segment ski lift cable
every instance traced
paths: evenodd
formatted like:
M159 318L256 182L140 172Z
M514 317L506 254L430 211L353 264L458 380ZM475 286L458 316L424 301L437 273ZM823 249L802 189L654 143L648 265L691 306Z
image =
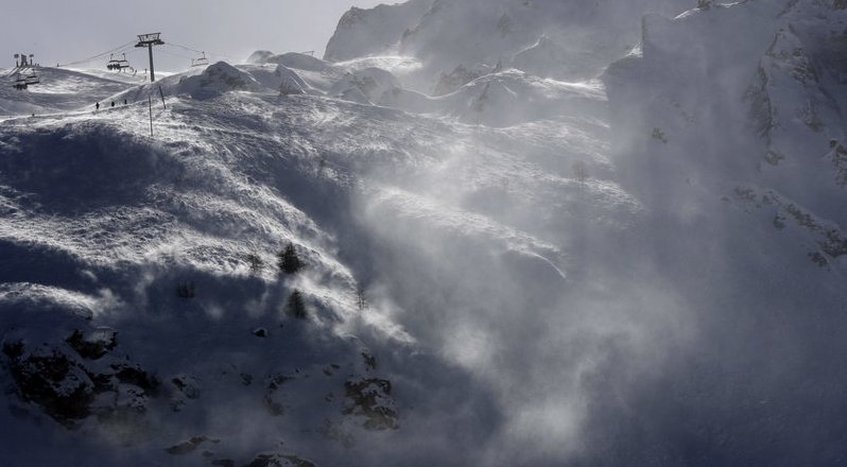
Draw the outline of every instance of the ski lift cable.
M169 45L187 50L192 52L199 53L203 53L200 50L186 46L178 44L172 42L168 42L167 45Z
M164 54L181 58L190 60L193 58L188 56L160 49L159 52Z
M208 53L208 55L213 56L220 57L229 60L233 58L226 55L208 51L208 50L204 51L171 42L170 42L165 45L170 45L176 47L199 54Z
M109 50L105 52L89 57L85 59L75 61L63 64L59 64L58 67L66 67L81 64L88 63L103 57L110 54L120 53L130 49L134 47L135 41L132 41L127 43Z
M57 65L60 67L66 67L80 64L89 63L93 61L97 60L107 55L116 54L114 53L131 52L132 50L132 45L131 44L118 47L94 56L88 58L67 63Z

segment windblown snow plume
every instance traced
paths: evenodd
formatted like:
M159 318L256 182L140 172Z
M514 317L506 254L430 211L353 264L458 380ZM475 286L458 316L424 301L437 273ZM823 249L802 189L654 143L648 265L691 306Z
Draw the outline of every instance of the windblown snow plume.
M23 91L0 87L0 413L1 459L11 465L409 465L839 465L847 457L846 342L847 264L847 9L841 0L710 1L416 0L344 14L323 58L259 49L243 64L220 62L143 84L85 70L38 68L42 82Z

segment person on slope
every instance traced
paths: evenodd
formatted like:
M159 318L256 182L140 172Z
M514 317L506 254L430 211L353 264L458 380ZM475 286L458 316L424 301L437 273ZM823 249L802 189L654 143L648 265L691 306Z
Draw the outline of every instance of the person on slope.
M100 107L100 106L99 102L96 102L95 107L95 111L98 111Z

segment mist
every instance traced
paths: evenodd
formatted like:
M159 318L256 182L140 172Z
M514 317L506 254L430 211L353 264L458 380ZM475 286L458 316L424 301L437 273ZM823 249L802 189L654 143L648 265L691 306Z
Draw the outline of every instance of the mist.
M167 465L481 465L837 465L845 456L844 355L847 157L844 113L847 97L843 4L829 1L692 1L414 0L379 7L332 2L160 6L129 21L134 29L151 24L170 41L210 52L211 64L186 70L183 57L163 58L164 74L155 87L98 70L40 67L41 82L28 91L0 90L0 254L1 381L10 410L0 416L13 458L32 465L70 458L75 464L146 462ZM81 4L62 18L75 28L106 21L97 3ZM42 63L53 57L56 26L38 26ZM89 40L105 43L126 27L107 20ZM37 3L15 9L16 25L47 7ZM82 40L60 50L74 56L99 47ZM291 249L304 267L286 272L283 251ZM89 101L102 99L128 104L92 112ZM47 448L34 451L30 440L46 436Z

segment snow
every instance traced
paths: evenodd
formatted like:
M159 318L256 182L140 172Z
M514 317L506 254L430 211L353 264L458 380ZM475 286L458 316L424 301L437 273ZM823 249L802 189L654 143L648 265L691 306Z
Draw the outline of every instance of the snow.
M824 2L741 2L689 10L691 1L600 2L583 10L576 2L439 0L352 10L341 22L323 60L303 54L257 51L243 65L221 62L143 83L97 71L38 68L43 83L24 92L0 88L0 375L4 458L21 465L93 464L194 465L307 460L319 465L836 464L844 455L844 354L845 174L843 27L846 12ZM276 255L290 243L307 267L292 276L279 271ZM290 311L295 289L306 304L305 320ZM443 73L452 73L449 92L431 97Z
M311 321L345 333L363 326L353 303L358 280L339 252L337 232L362 229L342 212L324 205L317 193L355 201L395 170L416 172L430 165L437 171L451 153L438 154L436 147L454 147L457 138L479 138L472 128L450 131L448 122L313 96L280 96L265 67L245 66L237 68L220 62L205 70L163 78L157 86L141 85L116 94L114 99L128 98L132 104L111 109L12 119L3 124L3 173L16 175L3 179L4 208L14 222L2 224L2 235L8 252L19 248L42 255L45 266L29 270L18 288L50 284L39 292L61 310L94 317L96 323L120 329L120 341L162 375L188 371L207 382L217 369L194 360L208 340L191 343L181 335L187 324L172 324L168 310L179 307L171 288L188 279L198 290L187 317L193 326L233 321L230 343L221 345L222 353L237 354L234 346L258 327L269 329L269 340L278 334L263 320L280 318L287 291L296 286L306 293L314 313ZM481 236L528 260L527 268L565 279L554 247L485 216L433 206L425 221L446 235ZM287 239L299 246L310 268L301 278L281 286L272 271L274 253ZM388 72L368 67L339 82L346 87L357 81L374 95L397 84ZM416 216L430 203L424 195L414 195L386 212L378 195L368 215L397 217ZM408 333L386 317L393 312L373 309L374 316L361 318L374 333L409 343ZM156 101L154 138L148 137L146 94L158 98L158 85L168 98L166 110ZM258 252L267 266L257 277L250 277L243 259L250 252ZM180 343L165 355L143 342ZM512 169L505 160L502 168L478 166L486 172ZM410 131L428 131L431 138L418 140ZM3 307L22 306L8 295ZM398 131L384 135L385 125L394 125ZM346 125L357 132L337 134ZM154 323L142 324L152 311ZM508 138L520 144L520 133ZM228 278L241 286L225 286ZM334 226L330 233L319 225ZM533 257L543 261L532 267ZM221 360L209 354L208 362Z
M366 10L354 7L341 17L335 33L328 43L324 57L327 60L335 62L372 55L383 55L375 52L382 52L397 46L401 35L415 25L415 20L428 11L436 2L432 0L414 0L392 5L379 5L372 9Z

